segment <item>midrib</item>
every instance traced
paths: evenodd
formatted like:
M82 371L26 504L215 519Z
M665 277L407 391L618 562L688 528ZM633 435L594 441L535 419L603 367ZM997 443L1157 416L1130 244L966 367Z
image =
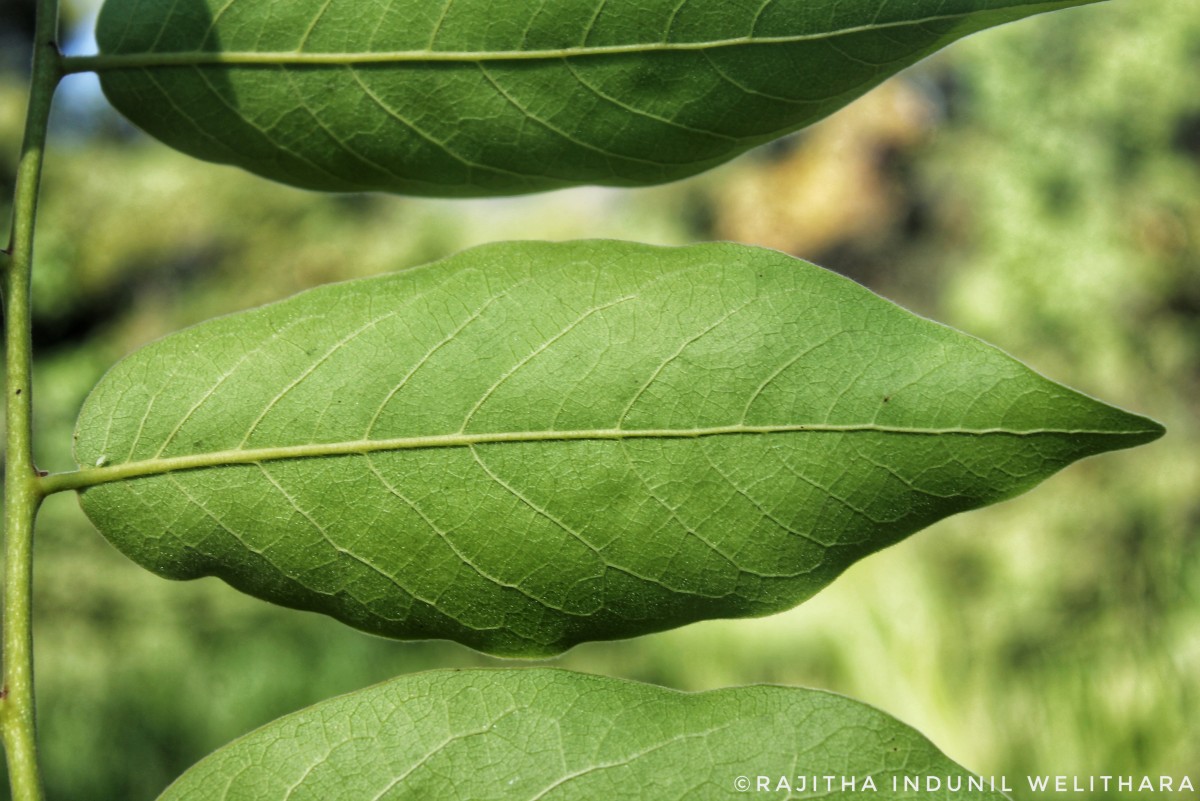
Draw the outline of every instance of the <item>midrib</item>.
M47 476L42 479L43 494L82 489L107 483L180 471L232 466L274 461L320 458L395 451L474 447L478 445L592 441L622 441L648 439L692 439L727 436L784 434L872 433L913 436L998 436L1025 437L1042 435L1135 437L1155 433L1149 429L1142 431L1037 428L1028 430L906 427L869 424L844 425L797 424L793 425L737 425L676 429L596 429L557 431L462 433L374 440L362 440L262 448L234 449L92 467Z
M613 45L542 49L477 51L406 50L402 51L324 53L296 51L264 52L236 51L186 51L72 56L62 59L66 73L157 67L218 65L237 66L339 66L402 63L472 63L486 61L550 60L591 56L696 51L738 46L787 44L822 40L862 33L963 19L979 12L968 12L856 26L829 31L770 37L749 36L688 42L652 42Z

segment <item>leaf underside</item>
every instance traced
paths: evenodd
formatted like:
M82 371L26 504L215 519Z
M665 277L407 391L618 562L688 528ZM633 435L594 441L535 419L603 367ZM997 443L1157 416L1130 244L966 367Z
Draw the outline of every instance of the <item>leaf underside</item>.
M412 271L316 289L262 309L206 322L149 346L116 365L87 400L77 427L78 474L70 474L87 514L119 550L160 575L181 579L214 574L248 593L288 606L325 612L363 630L398 638L451 638L490 653L532 656L556 653L584 640L628 637L707 618L761 615L792 607L830 582L851 563L945 516L1019 493L1078 457L1152 440L1162 428L1054 384L979 341L910 314L844 278L775 252L724 244L672 249L613 242L491 244Z
M166 143L196 157L240 166L269 178L307 188L341 191L381 190L424 195L465 196L524 193L581 184L646 185L693 175L832 113L886 78L964 35L1015 19L1094 0L557 0L395 0L389 3L331 0L106 0L96 33L103 58L96 67L109 100L128 118Z
M479 801L594 801L598 799L644 799L655 801L702 801L735 798L747 785L755 793L761 774L781 797L928 799L928 792L904 791L904 780L934 778L961 791L938 796L966 801L1000 801L1004 796L945 757L918 733L877 710L839 696L811 690L758 686L690 694L625 681L554 670L534 670L435 672L408 676L323 703L276 721L206 758L169 788L159 801L315 801L338 798L390 801L458 798ZM842 779L853 780L859 794L843 792ZM781 781L798 792L789 795Z

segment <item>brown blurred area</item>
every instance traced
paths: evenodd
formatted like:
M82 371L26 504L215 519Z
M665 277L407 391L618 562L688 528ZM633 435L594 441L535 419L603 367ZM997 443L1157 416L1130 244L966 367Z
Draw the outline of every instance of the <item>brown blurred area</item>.
M712 199L713 233L716 238L755 243L820 262L827 253L880 251L905 236L904 230L914 199L897 162L911 160L914 149L928 139L938 122L938 111L930 98L905 79L890 81L817 126L767 149L767 155L731 170Z

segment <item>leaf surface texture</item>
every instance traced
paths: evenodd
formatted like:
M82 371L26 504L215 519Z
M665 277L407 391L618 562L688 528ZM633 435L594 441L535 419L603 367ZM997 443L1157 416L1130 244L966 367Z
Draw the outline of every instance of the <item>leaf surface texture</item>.
M672 249L614 242L494 244L398 274L318 288L277 304L205 323L150 345L116 365L87 400L77 427L78 472L69 475L90 518L120 550L157 573L180 579L216 574L240 589L280 604L325 612L365 630L400 638L451 638L486 651L511 655L548 655L585 640L627 637L707 618L766 614L791 607L829 583L852 562L950 514L1015 495L1077 458L1154 439L1162 428L1048 381L987 344L915 316L826 270L774 252L725 243Z
M479 801L593 801L597 799L645 799L649 801L702 801L737 797L747 781L753 794L761 774L781 796L781 779L796 790L804 780L808 789L790 797L926 799L930 794L904 790L904 778L932 776L961 790L937 796L965 801L999 801L1005 797L949 760L918 733L880 712L848 699L818 691L762 686L690 694L619 680L553 670L435 672L408 676L319 704L278 720L207 757L165 792L159 801L293 801L343 799L389 801L461 798ZM852 779L859 791L870 781L875 791L842 793L842 779ZM830 794L826 776L835 777Z
M108 98L131 120L176 149L303 187L341 191L377 190L451 196L514 194L582 184L643 185L687 177L826 116L894 73L962 36L984 28L1088 0L533 0L106 0L96 31L102 57L95 64Z

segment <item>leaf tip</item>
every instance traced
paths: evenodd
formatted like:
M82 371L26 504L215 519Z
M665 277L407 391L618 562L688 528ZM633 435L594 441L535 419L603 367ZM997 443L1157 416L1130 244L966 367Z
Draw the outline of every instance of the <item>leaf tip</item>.
M1112 406L1105 405L1109 415L1105 428L1116 437L1105 450L1118 450L1140 446L1158 440L1166 434L1166 427L1153 419Z

